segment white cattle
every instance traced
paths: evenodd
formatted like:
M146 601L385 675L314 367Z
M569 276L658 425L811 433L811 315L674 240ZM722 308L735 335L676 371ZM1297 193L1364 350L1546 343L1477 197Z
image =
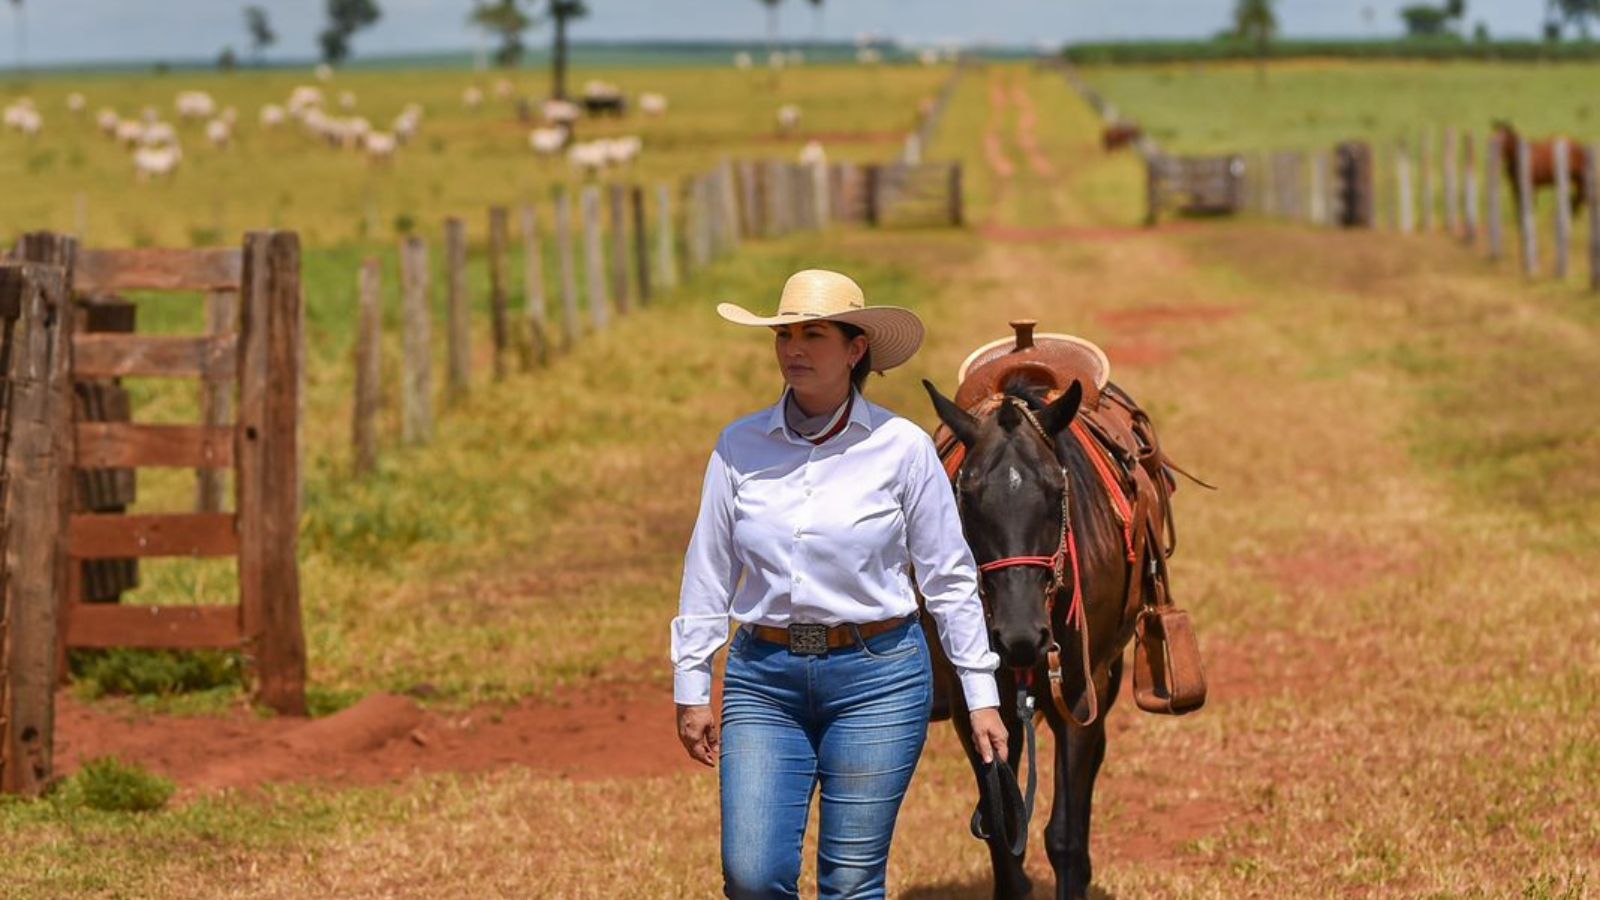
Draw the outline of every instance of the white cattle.
M733 60L734 67L740 70L747 70L753 67L753 58L748 52L740 51L734 55Z
M363 145L369 161L376 163L383 163L392 160L396 153L398 142L395 135L384 132L368 132L363 139Z
M500 78L495 81L493 88L495 96L500 99L508 99L514 94L514 86L512 82L504 78Z
M462 99L463 105L470 109L477 109L483 103L483 91L479 88L475 86L469 86L462 92Z
M180 118L186 120L198 120L210 118L215 114L217 106L211 95L203 91L193 90L180 91L174 102L175 108Z
M567 158L570 165L592 175L606 167L608 160L608 151L603 142L574 143L568 150Z
M563 100L550 100L542 103L541 114L545 121L552 124L569 125L577 121L581 116L581 109L577 104Z
M232 127L225 121L219 118L209 121L206 126L205 133L207 140L215 147L219 149L226 148L232 141Z
M287 101L287 106L289 113L297 118L302 118L307 111L314 108L319 108L324 105L322 90L314 86L302 86L294 87Z
M825 165L827 161L827 154L822 144L815 140L809 140L802 148L799 155L799 162L803 165L810 166Z
M145 127L141 121L129 119L118 122L115 129L115 138L126 146L131 147L139 143L142 139Z
M532 150L541 155L552 156L560 152L567 144L570 134L567 129L559 127L540 127L532 130L529 136L529 144Z
M87 109L87 101L83 94L77 92L73 92L68 95L66 99L66 104L69 112L76 114L81 114Z
M604 147L607 163L611 165L625 165L636 161L642 148L642 140L636 136L625 136L608 140L596 141Z
M103 108L97 113L96 120L98 129L107 136L115 136L120 120L116 112L109 108Z
M791 103L782 105L777 111L776 116L780 133L790 133L798 126L801 116L801 109L796 105Z
M338 103L341 109L348 111L355 109L357 102L356 95L348 90L338 93Z
M858 50L856 54L856 59L858 63L865 65L874 65L882 62L882 54L879 50L869 47L865 47Z
M640 95L639 102L639 108L645 114L651 116L661 116L667 111L668 102L665 96L659 93L645 93Z
M139 143L146 147L154 147L177 144L176 129L169 123L157 121L145 125L139 137Z
M283 124L287 118L284 108L276 104L266 104L259 110L259 123L265 128L274 128Z
M157 147L142 147L135 151L133 158L136 176L142 182L154 177L164 177L172 175L176 170L182 158L182 151L176 144Z
M333 76L333 68L329 65L324 63L317 65L314 69L314 75L318 81L325 82L329 82Z

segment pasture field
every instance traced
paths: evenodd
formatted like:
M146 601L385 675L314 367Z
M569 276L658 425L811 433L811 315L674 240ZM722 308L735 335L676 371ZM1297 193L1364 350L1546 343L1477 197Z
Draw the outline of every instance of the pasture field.
M5 233L34 227L75 232L78 195L85 200L84 234L96 246L185 246L232 242L247 228L294 228L313 247L389 241L405 223L431 234L445 215L469 215L476 225L487 206L545 199L553 183L581 181L562 158L537 157L526 143L531 126L516 121L515 96L548 96L546 71L501 74L453 70L359 70L341 71L323 89L331 114L364 116L383 131L407 103L420 103L425 110L421 132L389 165L371 165L360 152L334 150L307 136L292 121L269 131L257 122L263 104L283 104L296 84L319 85L307 71L181 72L161 76L116 74L39 76L26 85L0 84L0 106L26 94L44 115L44 132L31 139L9 130L0 132L0 182L6 185ZM581 69L571 75L574 93L591 77L611 81L633 97L644 90L666 94L671 108L660 120L633 111L625 120L584 120L579 140L635 134L644 142L639 162L620 177L650 183L700 172L721 157L783 157L792 160L808 137L819 137L833 159L884 159L893 153L914 122L919 101L934 94L949 67L816 66L785 71L775 78L764 70L742 72L726 69ZM175 123L174 96L183 89L207 90L221 106L235 106L239 114L236 143L224 152L206 144L202 122L179 126L184 160L172 180L137 184L128 152L95 130L94 113L105 106L131 118L147 105ZM786 102L800 106L803 115L797 135L781 138L776 134L776 110ZM66 97L81 92L89 107L80 118L67 112ZM482 107L468 110L461 97L470 85L485 92ZM355 110L341 113L336 96L347 89L356 96ZM499 98L492 86L504 76L515 88L513 98Z
M1323 60L1273 62L1263 83L1251 63L1223 63L1080 67L1083 77L1167 150L1186 154L1281 149L1327 149L1340 140L1361 139L1391 143L1404 138L1415 140L1422 129L1452 126L1485 135L1493 118L1511 119L1528 136L1562 133L1586 142L1600 140L1600 101L1593 88L1600 79L1600 64L1586 63L1375 62L1359 63Z
M1196 615L1213 694L1205 711L1181 720L1146 716L1119 702L1095 805L1095 881L1102 897L1588 897L1600 886L1600 580L1593 509L1600 498L1600 311L1591 296L1558 284L1529 285L1435 237L1323 232L1249 221L1131 230L1138 170L1128 158L1097 156L1097 125L1054 75L1000 65L967 74L937 149L975 165L970 230L832 233L750 245L659 305L626 317L547 370L476 388L427 449L390 450L377 477L360 483L343 475L344 339L326 338L312 371L304 575L313 682L330 699L427 682L441 713L508 718L528 703L566 704L569 731L549 732L486 771L439 773L352 787L286 786L192 798L156 814L94 813L57 800L0 803L0 878L19 896L380 896L701 897L717 893L716 778L683 762L673 734L665 635L705 457L719 427L778 393L765 339L720 325L713 300L764 302L794 268L831 265L858 275L871 301L915 308L931 326L927 345L907 367L869 385L873 398L928 427L935 421L917 379L948 389L964 353L1020 315L1103 343L1119 381L1150 409L1170 454L1222 490L1179 489L1176 599ZM895 897L986 898L987 854L965 831L974 789L948 726L936 725L901 817L890 874ZM309 293L314 314L347 324L355 250L340 267L324 257L326 294ZM565 743L603 732L611 739L580 766L553 766ZM622 758L649 752L671 760L646 775L617 774ZM1037 884L1048 890L1040 813L1029 860ZM644 709L606 702L629 690L657 699ZM132 722L144 714L114 701L97 705ZM1013 161L1012 174L981 170L999 155ZM1131 115L1141 106L1105 89Z

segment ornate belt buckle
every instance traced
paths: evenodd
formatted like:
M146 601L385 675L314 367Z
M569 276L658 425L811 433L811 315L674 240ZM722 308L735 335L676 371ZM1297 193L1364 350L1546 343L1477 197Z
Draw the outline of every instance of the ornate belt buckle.
M828 649L828 626L824 624L808 623L790 624L788 629L789 641L789 652L794 655L825 655Z

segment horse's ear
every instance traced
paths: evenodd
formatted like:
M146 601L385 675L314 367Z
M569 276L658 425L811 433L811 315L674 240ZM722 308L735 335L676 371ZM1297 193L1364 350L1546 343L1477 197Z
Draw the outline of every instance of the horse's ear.
M1071 424L1079 409L1083 394L1081 384L1075 379L1072 384L1063 394L1044 409L1040 421L1045 431L1053 437L1065 430Z
M941 394L929 380L924 379L922 383L929 395L938 416L963 445L970 448L976 441L979 428L978 420Z

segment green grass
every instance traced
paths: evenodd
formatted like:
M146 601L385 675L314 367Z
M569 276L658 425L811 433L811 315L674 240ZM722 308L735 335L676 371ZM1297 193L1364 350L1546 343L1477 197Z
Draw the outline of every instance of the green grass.
M281 71L155 75L103 74L0 84L0 102L30 95L46 118L44 132L33 141L9 130L0 133L0 181L8 185L1 239L32 228L77 232L79 196L83 200L87 241L98 246L232 243L245 229L294 228L310 246L377 243L394 237L394 223L404 218L431 234L445 215L463 215L477 232L487 205L543 200L552 184L578 181L563 159L537 158L527 146L528 127L517 122L512 100L496 99L489 87L500 75L446 70L343 71L323 89L331 105L343 89L355 93L358 114L382 130L409 101L427 109L421 133L389 167L371 167L360 154L325 148L289 125L268 132L256 123L261 105L282 102L296 84L315 83L308 72ZM899 148L896 135L911 130L918 101L935 93L948 67L814 66L790 70L773 79L764 71L740 72L727 69L662 69L586 70L582 76L610 80L629 92L660 91L672 106L658 121L641 116L581 124L580 139L638 133L645 143L640 162L621 177L653 184L700 171L720 157L794 157L809 135L821 135L832 159L883 159ZM92 116L104 106L130 117L149 105L174 122L173 96L183 89L203 89L239 112L238 140L232 149L217 152L205 144L202 124L180 125L184 164L171 182L136 183L128 153L97 132ZM802 107L801 134L779 140L775 135L775 110L786 102ZM517 91L541 98L549 89L542 70L510 75ZM473 112L461 104L462 90L473 83L487 90L484 106ZM68 114L64 98L73 91L84 93L90 107L82 119ZM856 140L871 133L887 133L885 141Z
M1273 62L1264 83L1258 80L1255 66L1244 63L1205 63L1118 67L1084 67L1081 74L1123 115L1139 121L1148 135L1173 152L1212 153L1265 149L1327 149L1340 140L1365 139L1390 144L1401 138L1415 139L1422 129L1449 126L1485 135L1493 118L1509 118L1530 136L1560 132L1585 141L1600 139L1600 103L1589 89L1600 76L1600 65L1587 63L1552 66L1525 63L1421 62L1352 63L1321 60Z

